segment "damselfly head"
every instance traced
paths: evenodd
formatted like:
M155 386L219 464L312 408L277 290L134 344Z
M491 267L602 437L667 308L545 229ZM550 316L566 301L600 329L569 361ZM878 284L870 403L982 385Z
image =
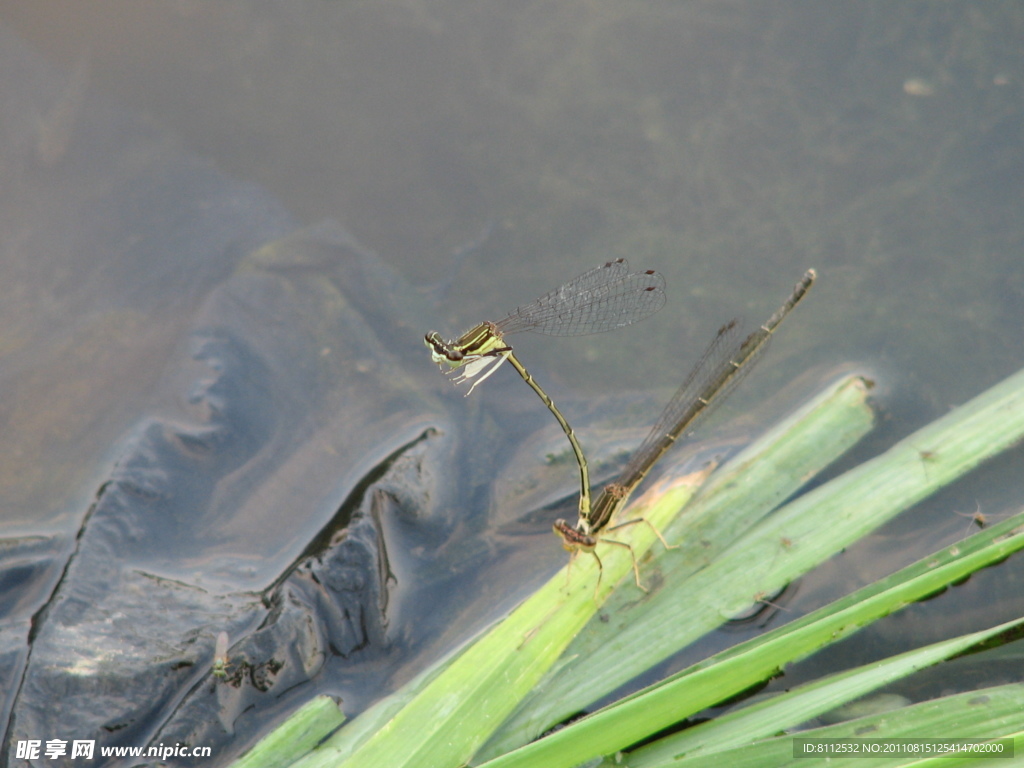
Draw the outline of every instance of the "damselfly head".
M456 347L454 341L445 341L438 332L432 331L425 335L424 343L430 350L432 360L441 367L448 365L454 367L461 363L464 357L464 353Z
M564 549L570 552L581 551L593 552L597 542L593 537L573 526L563 519L557 519L553 526L554 532L560 537Z

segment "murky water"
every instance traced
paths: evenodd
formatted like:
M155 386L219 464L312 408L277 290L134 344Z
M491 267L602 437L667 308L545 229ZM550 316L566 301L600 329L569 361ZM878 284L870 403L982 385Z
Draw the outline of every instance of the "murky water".
M138 493L163 511L123 561L162 578L191 579L240 593L280 586L307 546L330 543L332 524L360 514L347 500L395 456L437 474L388 476L375 506L394 574L402 588L414 577L452 602L429 616L395 593L390 626L420 627L420 640L403 636L396 667L367 680L333 669L355 707L494 617L562 557L542 512L516 537L491 534L572 493L572 468L524 484L534 458L562 450L556 426L506 370L466 401L449 389L418 340L425 329L456 332L531 299L589 267L619 256L666 274L669 303L654 319L613 334L577 339L525 338L516 347L559 402L568 402L580 419L632 406L654 417L627 392L655 390L654 403L664 400L720 325L735 316L761 320L808 266L818 269L820 281L757 370L704 432L751 433L800 400L836 367L853 361L874 374L885 420L846 465L869 456L1021 367L1019 336L1024 318L1022 235L1024 15L1014 4L622 3L497 4L415 2L282 4L72 1L41 5L0 1L1 317L0 524L22 554L4 583L31 586L6 615L27 617L56 583L99 487L126 456L156 458ZM965 535L974 509L997 517L1020 504L1019 452L1012 452L922 504L808 578L786 608L798 612ZM991 622L1016 615L1013 560L878 631L899 647L954 632L947 618L986 604ZM288 235L329 218L381 257L339 277L334 257ZM453 253L491 225L491 235L454 271ZM259 246L282 240L290 245L251 261ZM449 441L414 443L434 428ZM430 506L416 506L422 488L434 488Z

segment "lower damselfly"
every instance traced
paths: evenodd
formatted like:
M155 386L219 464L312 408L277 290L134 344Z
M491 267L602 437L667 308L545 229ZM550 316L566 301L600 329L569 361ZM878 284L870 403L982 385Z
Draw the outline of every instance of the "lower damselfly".
M590 270L529 304L519 307L497 322L484 321L453 340L445 341L436 330L426 334L425 341L434 362L451 374L456 385L472 380L467 396L506 360L535 392L554 416L568 439L579 467L580 479L579 511L581 518L590 516L590 489L588 468L585 456L572 428L552 400L517 358L504 337L521 332L531 332L554 336L577 336L604 332L623 327L646 318L662 307L665 301L664 278L654 270L630 273L626 259L617 259Z
M633 570L637 586L643 589L635 556L629 544L600 536L605 532L642 522L651 525L643 517L609 525L614 515L624 507L630 495L648 474L653 466L681 436L690 431L723 400L752 368L765 350L775 330L811 287L816 277L815 270L808 270L784 304L759 328L741 340L738 321L734 320L723 326L670 401L645 440L634 453L617 479L604 487L588 514L581 514L574 527L562 519L555 521L554 530L561 538L565 549L571 552L573 557L580 551L591 553L598 561L599 579L603 568L595 549L599 541L628 548L633 559ZM658 537L665 546L669 546L655 529Z

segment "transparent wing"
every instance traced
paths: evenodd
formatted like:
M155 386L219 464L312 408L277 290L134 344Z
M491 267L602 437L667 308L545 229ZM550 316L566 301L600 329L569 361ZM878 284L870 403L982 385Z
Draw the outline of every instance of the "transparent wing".
M625 259L617 259L582 274L571 281L528 304L517 308L495 326L502 336L526 331L555 336L573 336L605 332L632 324L649 316L660 309L665 302L663 275L653 270L631 273Z
M617 483L630 489L644 477L654 463L685 433L691 431L718 406L749 373L764 354L777 327L808 291L816 278L815 272L810 269L796 285L789 298L769 319L766 323L744 338L740 335L740 321L734 320L722 327L664 410L644 442L631 458Z
M758 350L740 368L734 362L742 346L739 320L734 320L721 328L716 336L665 408L645 440L634 453L621 475L620 481L623 485L637 483L658 459L666 451L686 432L691 431L721 403L749 372L763 352L767 342L767 337Z

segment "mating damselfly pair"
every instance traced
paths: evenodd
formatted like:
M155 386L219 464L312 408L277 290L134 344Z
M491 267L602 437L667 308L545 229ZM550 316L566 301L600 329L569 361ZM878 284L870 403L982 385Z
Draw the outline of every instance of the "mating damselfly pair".
M661 308L665 301L663 276L652 270L630 273L625 259L618 259L589 271L531 303L515 309L502 321L481 323L454 340L446 341L435 331L424 337L434 362L453 375L455 384L473 380L467 395L507 360L555 416L572 447L580 472L579 518L574 526L560 518L553 527L570 553L582 551L592 554L602 567L596 548L599 541L630 549L636 585L643 589L635 556L627 543L603 537L602 533L645 521L641 518L610 523L657 461L689 430L721 403L759 359L778 326L808 291L817 276L814 270L808 270L779 309L750 335L742 336L737 319L724 324L663 411L655 425L615 481L606 485L591 505L587 459L568 421L515 355L505 336L526 331L557 336L573 336L604 332L643 320ZM669 547L659 532L654 530L665 547Z

